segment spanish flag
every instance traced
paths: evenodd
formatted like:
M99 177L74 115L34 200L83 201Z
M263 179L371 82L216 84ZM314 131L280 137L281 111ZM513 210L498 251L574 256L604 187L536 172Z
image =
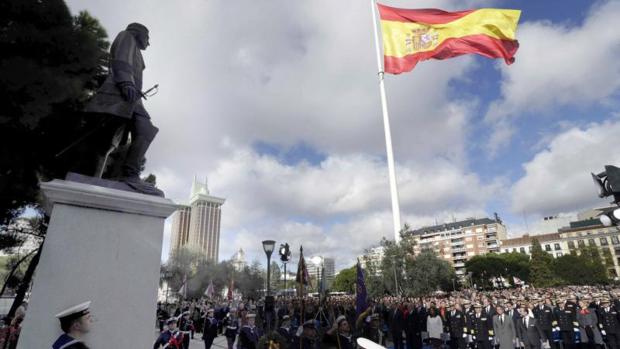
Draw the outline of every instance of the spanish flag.
M503 58L508 65L514 62L514 56L518 48L518 41L514 38L521 10L493 9L483 9L454 12L448 12L436 9L400 9L378 4L384 47L384 66L385 72L395 74L411 71L419 61L431 59L445 59L465 54L473 53L492 58Z

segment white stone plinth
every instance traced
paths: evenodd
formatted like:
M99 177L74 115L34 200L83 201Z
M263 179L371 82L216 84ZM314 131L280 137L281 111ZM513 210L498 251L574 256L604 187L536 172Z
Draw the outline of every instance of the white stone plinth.
M17 349L49 348L61 333L59 322L53 315L70 306L91 300L91 312L96 320L91 331L83 340L90 348L150 348L154 341L155 317L164 221L176 209L176 205L168 199L62 180L56 180L40 185L46 200L46 208L51 211L51 218L39 264L36 272L29 306Z

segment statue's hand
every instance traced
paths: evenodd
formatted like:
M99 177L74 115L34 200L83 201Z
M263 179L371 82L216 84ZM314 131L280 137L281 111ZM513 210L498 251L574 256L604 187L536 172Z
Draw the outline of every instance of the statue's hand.
M139 97L139 96L133 83L129 82L126 82L119 85L121 92L122 97L128 102L130 103L134 103Z

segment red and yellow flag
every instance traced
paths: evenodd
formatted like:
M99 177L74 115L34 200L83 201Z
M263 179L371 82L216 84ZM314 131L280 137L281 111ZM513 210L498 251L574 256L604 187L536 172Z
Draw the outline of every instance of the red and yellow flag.
M419 61L431 59L445 59L465 54L473 53L478 54L491 58L504 58L507 64L514 62L514 55L519 47L515 34L521 11L504 9L483 9L454 12L448 12L436 9L400 9L378 4L382 28L384 49L384 66L385 72L395 74L411 71Z

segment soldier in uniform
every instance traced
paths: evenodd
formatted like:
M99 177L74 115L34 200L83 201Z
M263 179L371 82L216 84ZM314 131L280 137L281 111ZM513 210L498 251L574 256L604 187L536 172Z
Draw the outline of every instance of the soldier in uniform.
M60 327L64 333L52 344L52 349L89 349L81 340L82 336L90 331L90 329L92 322L89 308L91 303L90 301L69 308L61 312L56 315L60 322Z
M326 337L339 349L354 349L357 347L356 342L352 335L350 326L345 316L341 314L336 320L332 328L326 332L327 336Z
M448 330L450 335L450 349L466 349L466 340L468 332L466 316L462 310L460 303L450 303L450 308L447 314Z
M291 327L291 323L290 316L285 314L280 318L280 326L277 331L285 340L287 347L291 345L292 344L294 335L293 330Z
M295 336L293 344L293 348L306 349L320 349L320 339L318 333L316 329L316 325L315 320L307 320L299 330L297 336Z
M166 331L162 332L153 345L153 349L158 349L162 347L166 349L183 349L183 333L178 330L177 326L178 320L174 317L167 320L167 327Z
M474 306L474 314L471 319L471 331L472 339L476 348L481 349L491 349L491 344L493 341L493 330L492 326L493 325L489 326L489 321L485 312L482 312L482 305L477 302Z
M566 303L561 300L558 300L558 307L555 312L555 322L554 326L557 332L559 331L561 341L564 349L575 349L575 333L579 331L576 316L572 309L567 308Z
M262 334L259 329L255 326L256 314L252 313L246 314L246 324L241 328L239 336L238 349L257 349L258 341Z
M192 322L190 319L190 311L186 311L181 314L178 325L179 330L183 333L183 349L189 349L191 334L192 336L193 326Z
M207 309L207 315L205 319L203 330L203 340L205 345L205 349L210 349L212 345L214 340L217 336L218 332L218 321L214 317L214 309Z
M544 305L539 298L532 300L538 303L532 311L541 329L544 333L546 338L552 338L552 332L554 312L550 298L545 298Z
M605 341L607 345L608 349L618 349L620 344L620 323L618 310L614 307L610 305L610 301L606 298L601 298L601 306L599 310L599 326L601 330L601 334L605 337Z
M239 326L237 318L234 312L230 312L228 316L224 320L224 334L227 340L228 349L232 349L237 336L239 332Z

